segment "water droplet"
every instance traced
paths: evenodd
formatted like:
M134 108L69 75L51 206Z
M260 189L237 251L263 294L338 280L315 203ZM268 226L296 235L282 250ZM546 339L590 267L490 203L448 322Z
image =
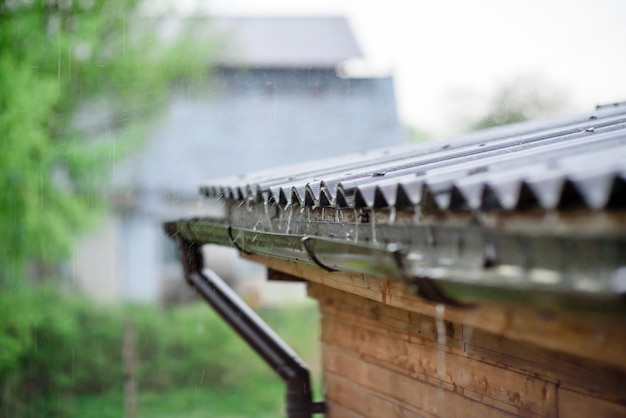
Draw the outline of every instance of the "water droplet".
M267 229L270 231L272 231L272 223L269 212L269 206L267 202L264 202L264 209L267 225Z
M290 234L291 228L291 221L293 213L293 206L289 206L289 211L287 217L287 219L286 234Z
M354 238L355 243L357 243L359 239L359 218L357 209L354 209L354 213L355 231L355 240Z
M445 351L445 346L447 342L446 328L444 320L445 318L445 305L441 304L437 304L435 308L435 322L437 338L437 378L444 382L447 378L446 374ZM440 388L438 395L439 402L442 403L445 395L444 389Z
M371 214L371 218L372 242L375 244L377 244L376 227L376 217L375 210L372 209Z
M391 207L390 209L389 218L389 224L392 225L395 223L396 213L396 209L395 207Z
M429 226L426 231L426 242L429 247L433 247L437 244L436 243L435 237L433 231Z
M418 206L416 206L414 210L413 218L413 222L416 226L417 225L420 223L421 216L421 212Z

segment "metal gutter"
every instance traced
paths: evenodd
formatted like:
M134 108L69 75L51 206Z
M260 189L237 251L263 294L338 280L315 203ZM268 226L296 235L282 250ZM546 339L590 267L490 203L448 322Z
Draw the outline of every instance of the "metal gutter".
M189 285L195 289L231 327L241 337L251 346L286 384L286 413L288 418L311 418L313 414L325 412L325 402L314 402L309 369L299 356L247 305L238 296L217 274L210 270L204 268L200 242L190 241L177 229L176 225L170 223L165 226L166 232L178 242L182 258L185 277Z
M254 228L229 226L225 220L198 218L171 223L169 227L185 240L199 245L210 243L235 247L245 253L316 265L329 272L342 271L369 274L406 281L419 295L430 301L462 306L484 301L511 302L547 308L620 312L625 311L626 279L626 235L619 229L607 233L607 226L595 234L590 227L583 233L557 231L553 228L491 228L485 225L459 224L412 225L381 223L379 214L371 214L342 222L310 222L306 213L298 213L303 219L291 218L289 227L279 225L279 219L271 226L257 224ZM378 217L378 223L371 221Z

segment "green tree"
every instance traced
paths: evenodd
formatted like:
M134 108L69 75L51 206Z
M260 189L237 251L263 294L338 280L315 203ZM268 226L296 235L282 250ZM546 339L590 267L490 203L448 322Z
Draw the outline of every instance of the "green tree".
M536 118L548 116L563 111L567 101L565 93L557 87L538 76L523 75L515 78L501 85L489 101L489 111L470 127L475 130L514 123Z
M29 265L51 265L70 254L74 237L102 211L103 198L100 188L112 162L138 143L146 131L146 121L163 106L170 86L182 80L197 80L207 69L209 54L205 44L188 42L181 36L180 41L164 44L156 39L154 27L136 14L138 0L34 0L30 1L4 0L0 2L0 237L0 284L22 280Z

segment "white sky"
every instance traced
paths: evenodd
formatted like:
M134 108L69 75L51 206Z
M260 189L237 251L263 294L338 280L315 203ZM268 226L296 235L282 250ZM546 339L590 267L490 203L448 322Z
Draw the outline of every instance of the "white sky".
M403 122L436 135L444 135L456 130L453 121L481 114L490 94L502 83L519 75L537 76L566 91L570 104L569 111L589 111L597 104L626 100L626 0L472 0L417 1L383 0L315 0L290 1L284 0L188 0L174 2L179 10L186 12L199 11L219 15L309 15L342 14L348 17L367 59L393 70L400 117Z

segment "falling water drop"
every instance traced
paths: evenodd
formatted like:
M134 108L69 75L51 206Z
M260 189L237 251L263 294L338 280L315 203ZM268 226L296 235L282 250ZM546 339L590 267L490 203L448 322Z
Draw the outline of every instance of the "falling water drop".
M376 216L375 211L376 210L372 209L371 214L371 223L372 237L372 241L375 245L377 243L376 228Z
M358 213L356 209L354 209L354 213L355 231L355 237L354 239L355 243L358 243L359 235L359 220Z
M396 209L395 207L391 207L390 209L389 216L389 224L392 225L395 223L396 215Z
M437 304L435 308L435 322L437 338L437 376L440 381L446 381L445 346L447 342L446 328L444 323L445 313L445 305L441 304ZM443 388L441 388L438 393L438 400L440 404L440 407L443 407L443 400L445 394Z
M272 224L271 219L269 213L269 206L267 201L265 202L264 203L264 210L267 223L267 229L270 231L272 231Z
M415 224L419 224L421 215L421 211L419 206L416 205L414 209L413 222Z
M289 234L291 226L290 226L293 213L293 206L289 206L289 211L287 217L287 223L286 230L286 234Z
M280 211L279 222L279 228L280 232L284 232L286 225L286 219L287 213L290 207L291 207L289 203Z

